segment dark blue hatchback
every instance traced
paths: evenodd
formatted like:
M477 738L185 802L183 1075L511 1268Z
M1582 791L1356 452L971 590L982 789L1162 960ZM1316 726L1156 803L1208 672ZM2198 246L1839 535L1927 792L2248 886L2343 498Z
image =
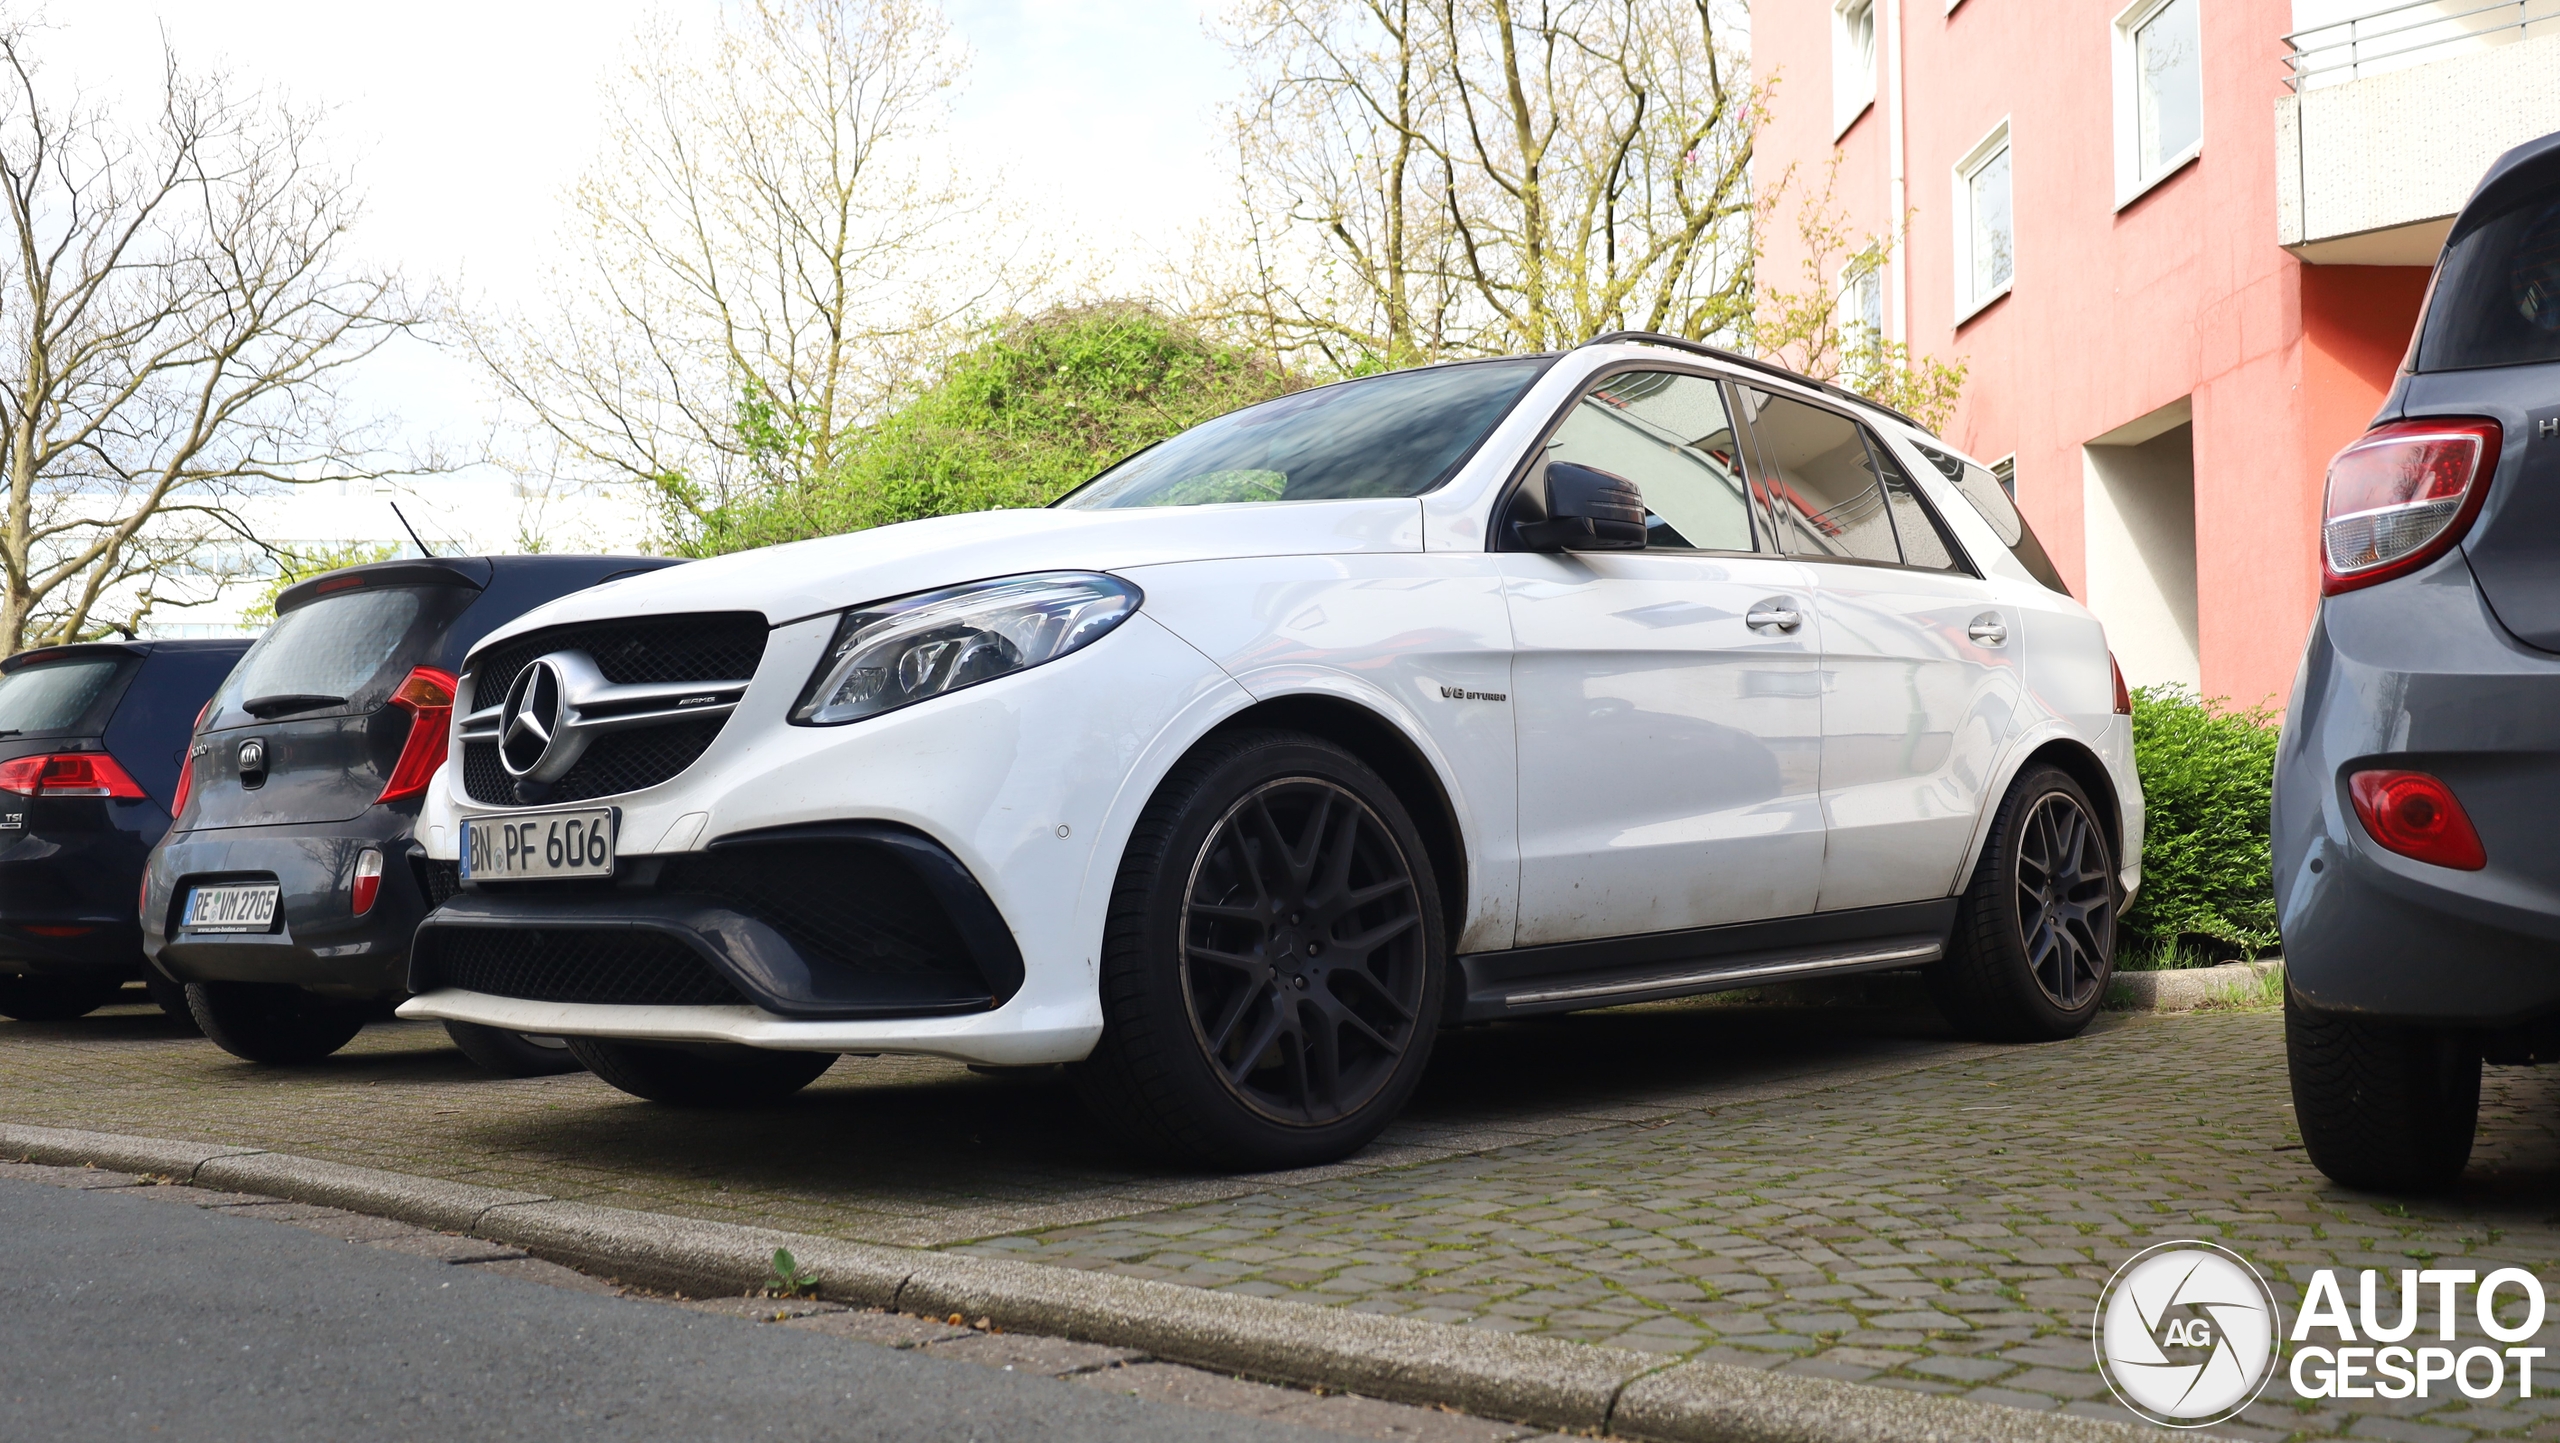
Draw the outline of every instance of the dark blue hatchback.
M188 1016L183 995L170 980L146 971L135 902L148 852L164 835L178 806L182 760L195 717L250 645L247 640L94 642L37 649L0 660L0 1014L28 1021L78 1017L110 1001L132 979L152 981L155 996L174 1016Z
M2324 595L2291 700L2273 801L2275 883L2288 972L2287 1038L2296 1113L2310 1160L2338 1182L2390 1191L2440 1186L2460 1173L2472 1149L2482 1064L2560 1060L2560 552L2560 134L2513 149L2492 167L2452 227L2405 367L2370 431L2331 463L2323 521Z

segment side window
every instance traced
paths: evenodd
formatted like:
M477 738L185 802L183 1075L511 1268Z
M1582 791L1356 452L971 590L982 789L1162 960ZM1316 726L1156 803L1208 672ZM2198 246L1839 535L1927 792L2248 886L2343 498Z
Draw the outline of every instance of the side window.
M1902 559L1883 486L1862 427L1835 412L1745 387L1741 390L1750 420L1757 463L1755 490L1783 550L1792 554L1897 563Z
M1545 459L1581 463L1634 481L1647 505L1648 550L1747 551L1755 549L1746 486L1737 457L1735 436L1719 382L1675 372L1639 371L1608 375L1579 400L1549 441Z
M1957 560L1957 550L1948 540L1926 502L1885 444L1871 432L1864 433L1885 491L1892 520L1906 566L1969 573L1969 568Z

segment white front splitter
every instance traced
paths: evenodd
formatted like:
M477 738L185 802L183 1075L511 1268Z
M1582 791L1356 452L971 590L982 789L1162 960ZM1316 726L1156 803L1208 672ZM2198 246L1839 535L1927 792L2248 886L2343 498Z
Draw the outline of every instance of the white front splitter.
M1001 1019L1001 1011L925 1018L796 1022L750 1006L645 1006L541 1002L442 988L410 999L397 1010L400 1017L465 1022L540 1036L574 1036L736 1044L779 1050L919 1054L998 1066L1029 1066L1080 1060L1090 1053L1101 1032L1097 1024L1025 1027L1020 1019Z

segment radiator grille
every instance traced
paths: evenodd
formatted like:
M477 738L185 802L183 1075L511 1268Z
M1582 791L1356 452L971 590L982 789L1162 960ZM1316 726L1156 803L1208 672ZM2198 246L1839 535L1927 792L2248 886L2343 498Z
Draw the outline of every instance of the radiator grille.
M755 613L716 613L580 624L550 628L500 643L472 660L472 706L479 709L503 699L518 674L538 658L563 649L585 652L609 681L619 684L679 681L735 681L753 678L769 633L764 617ZM548 804L582 801L644 789L668 781L692 765L718 736L726 717L606 734L597 738L572 768L536 800ZM500 762L494 742L470 742L463 747L462 778L466 795L491 806L526 804Z
M706 961L678 940L663 935L620 930L445 928L430 928L434 952L430 984L513 998L547 1002L635 1005L745 1005L746 999Z

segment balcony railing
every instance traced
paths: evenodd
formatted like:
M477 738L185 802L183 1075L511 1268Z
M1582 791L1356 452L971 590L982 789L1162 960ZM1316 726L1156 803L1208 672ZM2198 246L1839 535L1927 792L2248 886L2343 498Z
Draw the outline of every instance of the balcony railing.
M2297 91L2313 86L2342 82L2366 74L2404 68L2450 55L2560 33L2560 0L2406 0L2368 13L2310 27L2284 37L2290 48L2288 86Z

